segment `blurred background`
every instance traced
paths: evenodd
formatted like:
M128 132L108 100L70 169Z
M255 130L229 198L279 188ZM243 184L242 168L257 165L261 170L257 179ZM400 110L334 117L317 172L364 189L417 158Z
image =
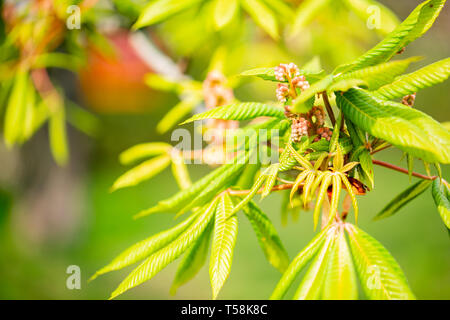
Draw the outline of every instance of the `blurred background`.
M128 23L108 18L99 31L121 58L106 58L95 46L85 45L83 51L84 65L76 72L49 68L51 79L62 87L67 98L78 106L68 111L73 119L81 119L83 130L68 129L70 156L66 166L58 166L52 158L46 130L42 129L19 148L6 148L2 138L0 145L0 299L105 299L129 272L130 268L102 276L88 284L88 277L127 247L173 225L173 214L160 214L137 220L131 219L134 214L173 194L177 187L169 169L138 186L109 193L111 185L127 168L119 164L118 157L121 151L137 143L156 141L170 142L170 133L157 134L156 125L166 112L178 102L178 95L147 88L141 79L145 74L155 72L129 44L127 31L120 27ZM384 245L401 265L415 294L421 299L450 299L450 246L449 235L435 208L430 192L426 192L389 219L373 222L373 218L384 205L409 185L409 176L375 167L375 189L364 197L360 197L360 226ZM247 27L240 33L225 69L228 76L248 69L293 61L300 66L320 54L324 68L330 72L336 64L349 61L379 40L381 35L357 27L349 28L345 23L356 19L354 14L340 11L339 25L328 15L318 17L299 35L280 45L259 31L249 19L243 20ZM281 275L267 263L248 222L242 218L231 275L219 297L223 299L267 299ZM181 71L200 81L204 80L213 50L209 45L199 44L201 48L192 55L199 33L189 29L185 35L176 34L170 21L161 27L151 28L149 37L156 46L174 60ZM190 282L179 289L176 297L168 294L178 263L173 263L150 281L124 294L120 299L207 299L211 297L206 267ZM273 221L292 259L313 237L311 212L301 212L299 219L282 226L280 215L280 195L274 194L261 202L261 206ZM447 5L429 32L406 49L405 56L422 55L425 59L414 65L414 69L449 56L450 9ZM448 101L449 81L418 93L415 106L442 122L450 120ZM275 100L274 86L258 80L240 84L235 93L238 99L251 101ZM403 20L420 1L403 0L381 1ZM80 290L70 290L66 288L67 268L71 265L79 265L82 281ZM407 162L401 159L401 152L393 150L380 154L377 158L405 167ZM207 166L193 165L188 167L194 181L210 170ZM443 176L450 179L450 167L443 166ZM182 37L193 46L182 46L176 37ZM417 162L416 171L424 172L422 165Z

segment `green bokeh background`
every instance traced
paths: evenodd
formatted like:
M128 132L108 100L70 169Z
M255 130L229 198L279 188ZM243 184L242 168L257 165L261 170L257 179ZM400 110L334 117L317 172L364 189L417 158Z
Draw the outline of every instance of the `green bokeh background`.
M96 140L82 138L80 143L87 146L87 155L80 160L86 163L79 180L82 192L78 200L82 202L78 222L72 235L51 238L36 242L28 233L34 226L23 227L27 209L23 202L22 189L7 183L0 186L0 299L104 299L133 268L129 268L102 276L90 284L86 280L97 270L130 245L174 224L173 214L160 214L138 220L131 219L133 214L172 194L176 189L176 184L168 169L153 179L136 187L109 193L112 182L127 169L118 164L117 157L122 150L136 143L148 141L169 140L169 136L160 137L154 132L155 124L163 112L173 104L172 96L164 106L148 116L100 116L104 133ZM383 206L410 183L408 176L378 166L375 171L375 189L366 196L359 197L360 213L359 226L380 241L395 257L403 269L415 294L421 299L450 299L450 238L434 205L430 190L403 208L395 216L376 222L371 220ZM247 220L240 218L239 231L231 275L219 297L221 299L264 299L269 296L281 275L267 263ZM180 288L176 296L169 296L169 290L177 265L176 261L151 280L121 296L124 299L207 299L211 297L207 266L192 281ZM261 206L273 221L291 258L299 252L313 236L311 212L302 212L298 221L290 220L287 226L281 226L279 194L273 194L261 202ZM423 55L427 58L417 65L424 64L449 56L448 33L450 29L449 9L447 5L432 30L409 47L405 55ZM448 101L450 82L422 91L417 98L415 106L441 121L450 121ZM80 265L82 279L81 290L67 290L66 285L66 268L70 265ZM403 19L417 3L416 1L383 1ZM399 151L392 150L375 157L404 167L406 163ZM190 166L191 176L198 178L210 170L204 166ZM240 97L250 92L256 101L254 86L239 90ZM443 176L450 179L450 167L443 166ZM422 164L416 163L416 170L423 172ZM27 164L22 155L17 161ZM76 155L78 151L76 147L71 152ZM48 152L45 146L41 153Z

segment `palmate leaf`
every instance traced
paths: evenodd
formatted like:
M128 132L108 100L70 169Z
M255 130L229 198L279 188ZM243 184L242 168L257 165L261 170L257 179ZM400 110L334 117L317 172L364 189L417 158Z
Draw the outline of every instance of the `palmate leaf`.
M149 280L170 263L176 259L187 250L190 246L194 244L203 233L209 224L214 215L216 208L218 198L205 207L192 224L185 230L174 240L169 244L163 248L157 251L150 256L130 273L114 291L111 295L110 299L112 299L134 287L144 282Z
M172 149L172 146L169 144L161 142L153 142L149 143L144 143L136 145L122 152L119 156L119 160L121 164L126 165L130 164L139 160L150 157L167 153Z
M214 22L217 29L219 30L228 24L229 24L238 11L239 1L237 0L215 0L214 15Z
M319 299L326 275L328 260L333 247L334 247L335 237L335 233L330 233L327 237L324 244L317 255L312 262L311 265L303 279L295 294L293 299L298 300L315 300Z
M420 69L416 71L399 77L394 81L381 87L372 93L374 95L378 97L391 100L402 97L409 94L412 94L424 88L429 87L446 80L450 73L450 58L447 58L434 63Z
M337 238L330 254L326 275L324 280L322 298L326 300L354 300L358 298L358 294L357 279L352 259L343 230L340 230L337 235Z
M178 216L197 206L201 206L208 201L213 197L220 191L232 186L236 180L237 176L241 173L248 162L251 154L255 151L253 150L249 152L242 152L245 156L245 160L239 163L231 165L227 171L222 175L213 181L192 200L190 201L188 205L183 208L177 215Z
M239 103L215 108L205 112L195 115L182 123L180 124L184 124L199 120L208 119L236 120L248 120L263 116L271 117L284 118L284 112L282 108L275 106L265 104L261 103L251 102L246 102L244 103Z
M297 276L306 265L316 254L322 246L329 233L334 233L334 227L327 227L315 236L311 241L292 261L282 276L276 287L273 292L270 298L272 300L282 299L294 281Z
M270 35L273 39L278 40L279 37L278 24L275 14L267 7L265 3L260 0L241 0L241 4L242 6L252 18L258 26L262 28L266 33Z
M214 226L213 222L210 222L210 224L205 231L194 244L188 249L180 263L171 288L170 291L172 295L175 295L178 288L192 279L200 270L203 266L205 264L211 239L211 237Z
M173 211L180 210L190 202L191 202L193 197L197 196L209 186L213 182L218 182L224 183L231 175L235 174L234 168L235 164L226 164L216 169L197 181L190 187L182 190L167 199L161 201L155 206L148 209L142 211L135 216L136 218L158 212L167 211Z
M421 194L430 187L432 180L423 180L414 184L408 188L398 195L385 206L377 215L373 220L379 220L394 215L398 211L404 206L411 201Z
M432 186L432 192L433 198L442 219L447 228L450 229L450 191L448 186L444 182L439 179L434 179Z
M244 212L252 225L260 245L269 263L281 272L285 272L289 264L289 258L287 253L275 228L270 220L264 212L251 200L244 208Z
M109 264L98 271L91 277L89 281L92 281L100 275L113 271L121 269L137 262L147 257L167 245L175 239L192 224L198 215L194 213L188 218L172 228L154 235L133 245L124 251L113 260Z
M428 162L450 163L450 133L437 122L427 115L415 109L391 102L379 100L373 97L368 93L360 89L352 89L342 94L336 95L336 101L338 105L344 113L346 118L350 119L353 123L373 136L387 141L405 151Z
M346 228L349 235L350 245L356 268L361 284L367 298L375 300L398 300L415 299L415 298L399 265L386 249L377 241L369 235L356 227L347 223Z
M214 228L214 234L210 262L209 272L212 290L213 299L216 299L218 294L223 286L229 275L231 267L238 228L237 216L228 217L233 210L233 203L228 193L224 193L217 205Z
M144 8L135 24L133 25L133 29L137 29L154 24L158 23L193 6L194 5L201 2L203 0L185 0L181 1L177 0L157 0L151 2Z
M131 169L118 178L114 183L111 189L113 191L126 187L134 186L145 180L147 180L164 170L169 165L171 161L171 157L167 153L162 155L146 161Z
M419 4L407 18L385 38L373 48L361 56L353 62L349 64L339 66L333 73L338 74L344 72L348 72L375 65L379 63L387 61L395 55L399 51L408 44L416 39L426 32L431 26L439 14L446 0L428 0Z
M334 78L333 81L336 82L344 80L355 79L355 80L360 79L364 80L367 84L369 90L375 90L381 86L392 82L395 77L403 73L408 67L411 63L417 61L421 59L420 57L411 57L411 58L383 63L377 65L364 68L342 74ZM346 91L345 89L340 91Z

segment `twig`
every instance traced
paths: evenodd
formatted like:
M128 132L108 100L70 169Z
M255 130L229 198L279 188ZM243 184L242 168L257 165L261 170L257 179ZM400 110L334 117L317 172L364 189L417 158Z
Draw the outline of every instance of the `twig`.
M383 161L372 159L373 164L379 165L393 170L403 173L408 174L409 174L408 170L389 163ZM433 180L439 177L437 176L427 176L419 173L413 172L410 174L415 177L427 180Z
M336 119L329 101L326 91L322 91L324 92L321 92L324 102L328 115L332 123L333 127L335 126L336 120Z

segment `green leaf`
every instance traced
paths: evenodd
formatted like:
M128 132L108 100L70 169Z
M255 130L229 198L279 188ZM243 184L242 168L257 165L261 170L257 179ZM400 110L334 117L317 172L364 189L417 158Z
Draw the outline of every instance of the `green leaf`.
M272 37L273 39L278 40L279 36L278 29L278 25L275 14L260 0L240 0L243 7L248 13L259 27L260 27Z
M127 165L142 159L154 156L168 153L173 147L169 144L161 142L153 142L151 143L145 143L136 145L122 152L119 156L119 160L122 165Z
M107 265L95 273L89 280L90 281L105 273L121 269L137 262L147 257L164 247L175 239L192 224L195 219L197 218L198 214L192 214L189 218L172 228L154 235L133 245L124 251Z
M346 226L349 236L351 249L356 269L363 289L367 298L374 300L396 300L415 299L415 298L399 265L386 249L377 241L369 235L358 228L352 225L347 224Z
M192 198L196 196L206 189L213 182L220 180L223 184L231 175L235 174L233 167L237 165L233 164L226 164L216 169L194 183L191 187L182 190L167 199L160 201L156 206L142 211L135 216L136 218L144 216L150 214L170 210L178 210L182 208L192 201Z
M437 122L427 115L415 109L410 108L397 103L387 101L379 100L373 97L368 93L359 89L352 89L342 94L336 95L336 101L338 105L344 113L346 117L359 127L374 136L387 141L401 149L411 154L428 162L450 163L450 133Z
M170 164L171 158L169 154L164 154L157 157L146 161L133 168L122 175L115 181L111 189L113 191L123 188L137 185L143 181L147 180L151 178L162 171Z
M334 78L335 82L341 81L347 79L355 79L353 80L361 79L367 83L369 90L374 90L385 84L390 83L394 81L395 77L403 73L408 67L411 63L417 61L421 59L420 57L411 57L411 58L383 63L349 72L340 75Z
M178 288L192 279L198 273L205 263L208 253L209 246L214 225L211 221L210 224L207 228L195 243L188 249L180 263L171 288L170 291L172 295L175 295Z
M216 299L218 294L223 286L229 275L233 257L233 253L236 241L238 226L237 217L233 216L229 217L233 209L233 204L228 193L224 193L219 202L216 210L213 241L210 262L209 272L211 283L213 299Z
M293 106L292 111L298 113L304 113L309 111L310 109L305 103L310 99L314 97L318 93L325 91L332 84L334 76L330 75L314 83L306 90L301 92L299 96L293 101Z
M170 263L176 259L188 249L192 245L196 242L203 233L209 224L214 214L217 204L216 200L206 206L202 213L196 218L194 222L173 241L168 245L152 254L130 273L119 285L112 293L110 299L112 299L134 287L135 287L144 282L149 280Z
M237 164L231 165L228 170L223 173L223 174L213 181L192 200L190 201L188 205L183 208L177 215L178 216L191 209L202 205L208 201L213 197L220 191L232 186L235 181L237 176L241 173L248 162L250 157L249 153L245 152L246 155L244 161L238 162L237 160ZM252 154L255 151L251 151Z
M289 258L287 253L275 228L270 220L264 212L251 200L244 208L244 212L251 223L257 237L259 243L269 263L281 272L285 272L289 264Z
M12 89L6 111L5 115L4 130L4 137L6 146L9 147L13 146L20 138L22 133L24 117L25 117L27 91L29 84L28 75L26 71L18 71L15 77Z
M358 161L360 165L358 168L360 176L362 176L362 179L367 182L371 189L372 188L374 187L374 175L372 158L369 151L370 150L364 149L359 155Z
M450 58L446 58L422 68L416 71L399 77L394 81L381 87L373 92L374 95L381 98L393 100L393 99L400 98L407 95L412 94L424 88L429 87L446 80L450 73Z
M144 8L135 24L133 25L133 29L135 30L143 27L152 25L160 22L193 6L202 0L185 0L181 1L177 0L157 0L151 2Z
M278 20L283 21L290 21L294 18L294 13L290 5L283 0L263 0L263 1L271 10L277 14L278 18ZM287 20L282 20L285 19Z
M50 115L49 124L49 132L50 146L53 157L59 165L63 165L67 163L68 159L68 145L66 127L64 106L60 103L55 103L55 111Z
M165 114L163 118L159 122L156 127L157 133L163 134L167 132L189 114L196 106L200 104L201 98L193 96L182 100Z
M214 108L208 111L195 115L182 123L180 124L184 124L199 120L208 119L236 120L248 120L263 116L283 118L284 116L284 112L282 108L275 106L265 104L261 103L251 102L247 102L245 103L240 103Z
M329 0L305 0L307 1L302 1L297 10L296 15L292 29L292 32L294 35L299 33L305 26L309 24L320 11L325 8L325 7L329 2Z
M450 190L448 186L445 182L438 179L434 179L432 186L432 193L434 201L437 207L443 221L448 229L450 229Z
M330 253L334 245L335 237L335 232L329 233L326 240L320 251L312 262L310 267L303 279L295 294L293 299L300 300L315 300L319 299L324 281L326 273L327 265Z
M327 227L317 234L305 248L295 257L282 276L276 287L273 292L270 298L271 300L275 300L282 299L294 281L297 276L306 265L316 254L321 248L323 243L327 237L329 232L333 232L334 234L334 229L330 227Z
M356 275L351 255L345 237L343 230L338 232L336 242L330 255L326 276L323 289L323 299L328 300L356 300L358 297L358 288Z
M368 21L372 17L379 20L374 26L376 31L380 32L382 34L387 34L393 31L397 27L400 22L393 12L389 9L381 4L380 2L371 0L345 0L344 3L364 21Z
M344 92L349 90L350 88L357 87L368 87L368 83L365 81L361 79L344 79L340 80L336 80L336 82L330 85L328 89L326 90L329 92L340 91Z
M279 165L278 163L271 165L264 174L267 178L266 177L265 184L263 190L261 194L261 199L262 199L269 195L272 190L272 187L275 185L278 173Z
M395 29L385 38L373 48L361 56L352 63L340 66L332 73L337 74L357 70L361 68L375 65L379 63L387 61L408 44L422 35L429 29L439 14L446 0L429 0L423 2L415 8L415 10Z
M217 29L219 30L230 23L237 12L239 1L237 0L216 0L214 10L214 22Z
M181 189L185 189L189 188L192 184L186 164L184 163L184 159L181 152L175 149L173 149L171 153L172 163L172 172L177 182L177 183Z
M385 206L377 215L373 220L378 220L389 217L393 215L398 211L405 205L414 199L425 191L431 185L432 181L430 180L421 180L408 188L398 195Z

